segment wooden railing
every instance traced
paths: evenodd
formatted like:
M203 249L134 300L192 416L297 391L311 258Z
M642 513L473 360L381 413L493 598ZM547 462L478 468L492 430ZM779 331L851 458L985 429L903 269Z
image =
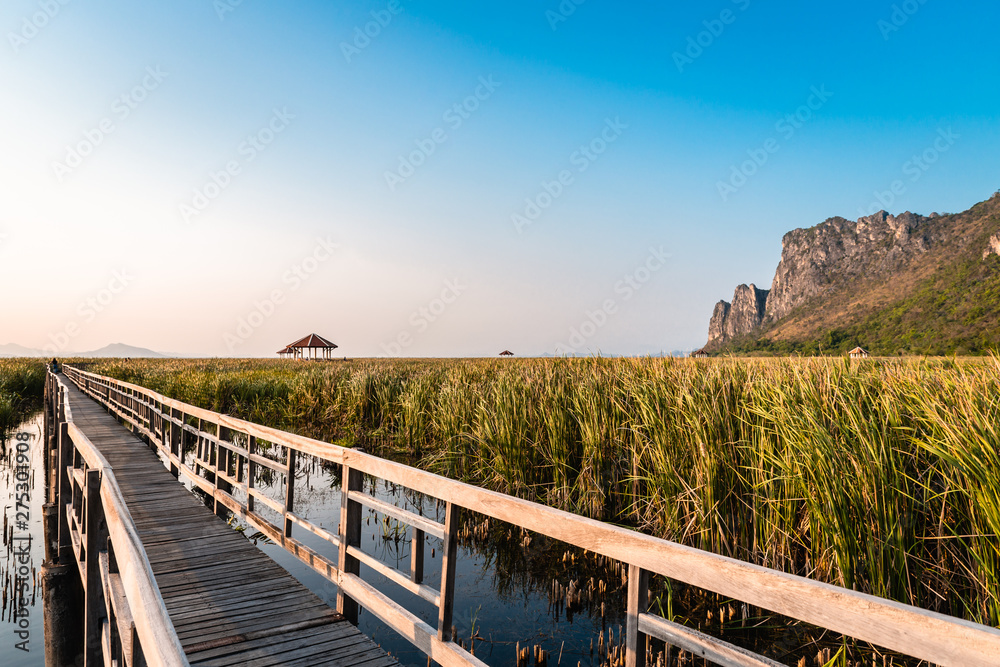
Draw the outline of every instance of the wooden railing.
M657 574L935 664L968 667L1000 664L1000 630L710 553L442 477L356 451L205 410L128 383L66 367L66 374L87 394L102 403L162 452L175 475L182 474L209 496L220 514L231 510L338 587L337 609L355 623L360 604L441 665L485 664L453 641L452 634L459 508L500 520L627 564L628 574L626 665L644 667L646 637L653 637L724 666L772 666L780 664L649 612L647 599L649 574ZM423 583L423 548L412 548L409 572L395 569L369 556L360 549L362 505L410 525L413 544L422 544L426 534L443 539L443 559L439 591ZM295 466L298 453L342 466L342 498L340 523L336 535L295 513ZM364 494L360 487L363 473L443 501L446 509L443 524ZM434 629L358 576L362 562L394 583L438 606L438 626ZM253 487L258 466L268 467L286 478L283 502L270 498ZM338 547L338 562L327 559L294 537L293 527L305 530ZM263 443L279 444L286 453L282 462L260 455ZM197 443L194 468L183 461L183 437ZM258 502L282 516L278 526L256 510ZM247 499L241 503L231 493L237 487Z
M46 381L46 421L49 426L47 460L49 501L58 506L57 551L60 563L77 565L84 591L83 628L85 666L168 667L186 667L188 663L159 591L148 559L111 467L94 445L73 421L72 409L65 397L66 388L61 378L50 372Z

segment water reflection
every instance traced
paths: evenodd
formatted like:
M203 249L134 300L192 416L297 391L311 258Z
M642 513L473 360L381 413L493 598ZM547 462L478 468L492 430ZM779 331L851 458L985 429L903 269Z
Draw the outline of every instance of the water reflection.
M41 415L12 431L6 439L0 438L0 495L4 502L2 544L0 551L0 581L2 585L2 601L0 605L0 665L7 667L42 667L44 663L44 647L40 569L44 554L42 530L42 506L44 502L44 478Z

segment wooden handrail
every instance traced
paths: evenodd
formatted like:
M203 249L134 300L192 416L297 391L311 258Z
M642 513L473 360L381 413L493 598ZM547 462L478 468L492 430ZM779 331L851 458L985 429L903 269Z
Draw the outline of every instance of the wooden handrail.
M136 385L67 367L66 373L79 385L88 384L113 392L127 392L132 399L174 421L167 409L215 424L220 428L247 435L343 466L346 480L348 470L371 475L467 510L522 527L551 538L626 563L638 577L654 573L935 664L962 667L1000 664L1000 631L990 627L704 551L450 479L360 452L191 406ZM355 590L363 599L362 604L421 648L434 650L433 657L447 655L450 663L456 656L450 648L443 654L439 637L412 636L426 630L410 616L400 622L400 608L349 572L331 573L333 564L322 558L322 572L348 594ZM637 609L629 619L630 645L635 634L667 627L652 620L645 609ZM265 531L286 548L302 551L305 546L269 525ZM254 515L223 492L222 503L260 526ZM441 609L451 608L453 590L442 590ZM345 505L358 502L355 489L344 490ZM641 600L646 598L641 586L632 586ZM628 663L635 666L642 659L630 654ZM310 549L298 557L309 563ZM107 401L100 392L92 391L91 396ZM728 652L729 645L717 640L717 645ZM181 468L189 475L196 473L182 464ZM438 628L438 633L449 633L451 628ZM395 514L405 522L405 513ZM145 427L132 420L140 431Z
M146 664L152 667L188 667L189 663L170 618L153 574L152 568L111 466L85 434L74 423L68 402L64 402L67 433L73 446L86 464L87 471L100 473L100 503L131 615ZM59 376L54 376L59 389L62 393L66 388ZM63 469L59 473L64 475L68 472ZM101 584L92 581L91 586Z

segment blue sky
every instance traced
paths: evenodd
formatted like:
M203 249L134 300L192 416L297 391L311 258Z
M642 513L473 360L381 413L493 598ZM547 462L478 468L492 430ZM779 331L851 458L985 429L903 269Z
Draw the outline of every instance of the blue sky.
M181 0L165 3L11 0L0 11L0 280L0 340L69 353L120 341L185 354L263 356L312 330L338 342L347 356L489 356L507 348L524 355L554 353L654 354L702 345L713 305L743 281L770 286L784 232L838 215L853 219L870 209L958 212L997 190L999 45L992 34L1000 8L987 2L844 2L832 4L719 0L672 7L650 2L296 2Z

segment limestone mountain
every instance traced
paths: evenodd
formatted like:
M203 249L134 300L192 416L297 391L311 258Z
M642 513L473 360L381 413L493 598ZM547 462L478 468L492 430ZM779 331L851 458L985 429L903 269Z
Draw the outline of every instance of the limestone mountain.
M720 301L716 304L709 327L709 344L722 344L746 335L759 328L764 319L766 301L769 294L768 290L760 290L754 285L741 284L735 290L732 302Z
M877 354L916 353L983 353L1000 345L1000 193L961 214L924 216L910 213L893 216L884 211L852 221L837 216L813 227L789 231L782 240L782 255L769 291L740 284L731 303L720 301L715 307L709 327L709 352L839 353L859 344Z

